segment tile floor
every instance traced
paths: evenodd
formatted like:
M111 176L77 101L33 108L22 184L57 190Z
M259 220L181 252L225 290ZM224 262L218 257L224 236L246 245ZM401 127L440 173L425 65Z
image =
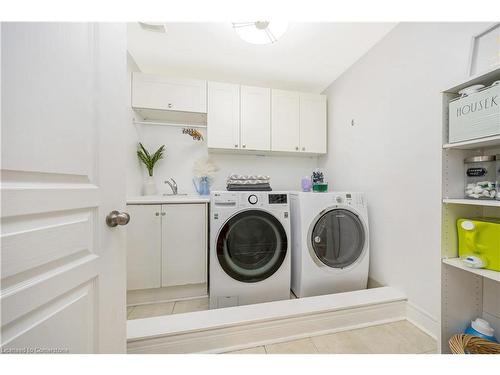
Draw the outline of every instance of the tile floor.
M174 314L197 311L208 310L209 302L207 297L193 299L176 301L150 304L133 306L127 307L127 319L129 320L153 317L157 316Z
M208 297L198 298L185 300L148 304L127 307L127 319L129 320L145 318L166 315L182 313L188 312L208 310L209 306L209 300ZM290 299L295 299L296 297L291 291Z
M337 333L311 337L292 341L256 347L227 353L228 354L355 354L369 353L376 354L428 354L437 353L437 345L434 339L406 320L397 322Z

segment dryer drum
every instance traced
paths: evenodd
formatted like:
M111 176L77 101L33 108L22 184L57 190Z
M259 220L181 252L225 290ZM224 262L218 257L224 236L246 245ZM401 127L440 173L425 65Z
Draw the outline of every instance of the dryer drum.
M219 264L228 275L238 281L250 283L265 280L276 272L280 267L286 256L288 245L286 232L279 220L267 212L260 210L246 210L238 213L228 220L221 229L217 238L216 248Z
M330 210L320 216L314 226L311 236L311 243L315 254L322 263L329 267L336 268L344 268L356 262L362 254L365 244L366 236L364 227L359 217L354 213L345 209L338 208Z

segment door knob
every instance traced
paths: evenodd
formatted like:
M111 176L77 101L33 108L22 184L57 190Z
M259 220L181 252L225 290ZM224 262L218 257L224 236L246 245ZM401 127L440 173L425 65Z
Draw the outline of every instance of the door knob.
M106 217L106 222L109 227L115 227L118 225L124 225L128 224L130 220L130 216L128 213L124 212L120 212L115 210L116 211L111 211Z

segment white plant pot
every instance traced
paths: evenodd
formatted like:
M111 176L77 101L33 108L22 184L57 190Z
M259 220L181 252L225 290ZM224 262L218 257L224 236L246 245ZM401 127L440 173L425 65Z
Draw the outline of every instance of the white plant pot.
M155 195L157 192L155 181L153 176L148 176L144 178L143 185L143 194L144 196L151 195Z

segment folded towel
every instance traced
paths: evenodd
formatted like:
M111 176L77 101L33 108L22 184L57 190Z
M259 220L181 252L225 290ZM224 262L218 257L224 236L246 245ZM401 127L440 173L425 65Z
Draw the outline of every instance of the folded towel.
M257 183L255 184L227 184L227 186L238 187L252 188L261 187L266 187L271 185L268 183Z
M269 184L262 184L262 186L248 185L228 185L227 187L227 191L272 191L272 189Z
M227 182L227 184L241 185L252 185L265 183L269 184L269 180L267 179L260 179L248 180L228 179Z
M270 180L270 178L269 176L261 175L248 175L230 174L232 175L228 176L228 180Z

